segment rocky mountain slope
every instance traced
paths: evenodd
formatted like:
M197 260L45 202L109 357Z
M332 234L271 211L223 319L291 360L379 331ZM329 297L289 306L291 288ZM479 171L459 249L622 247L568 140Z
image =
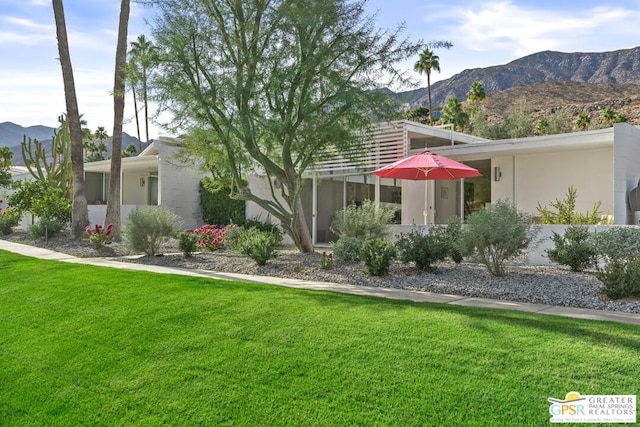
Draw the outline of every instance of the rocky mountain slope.
M478 81L483 84L487 94L525 85L544 82L564 82L569 81L589 83L628 84L640 85L640 46L636 48L596 53L567 53L548 51L532 54L503 65L465 70L448 79L436 82L431 86L434 109L443 105L449 97L454 96L463 102L472 83ZM396 93L395 97L409 103L412 108L421 105L428 106L427 87L414 90Z

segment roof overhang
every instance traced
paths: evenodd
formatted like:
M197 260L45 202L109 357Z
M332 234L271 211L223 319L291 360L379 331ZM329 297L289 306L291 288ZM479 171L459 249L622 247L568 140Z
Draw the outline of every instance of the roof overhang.
M122 158L121 168L123 172L158 172L158 155L147 155L142 157L139 156ZM109 160L104 160L102 161L85 163L84 168L85 172L110 173L111 161Z

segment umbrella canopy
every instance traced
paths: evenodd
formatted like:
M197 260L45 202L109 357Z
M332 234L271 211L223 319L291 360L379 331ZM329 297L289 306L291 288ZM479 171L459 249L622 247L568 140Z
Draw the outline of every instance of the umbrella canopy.
M372 173L382 178L389 178L415 180L452 180L482 176L476 169L443 156L438 155L427 150L385 166L374 171ZM427 224L428 211L427 200L427 186L425 186L425 207L423 212L424 218L424 223Z
M408 179L411 180L453 180L463 178L468 178L481 176L480 172L473 168L446 157L435 154L425 149L425 151L387 165L372 172L374 174L382 178Z

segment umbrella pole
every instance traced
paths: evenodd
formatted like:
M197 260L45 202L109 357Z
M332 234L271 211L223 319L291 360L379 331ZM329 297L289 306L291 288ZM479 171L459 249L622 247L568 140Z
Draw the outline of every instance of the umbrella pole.
M428 182L429 181L425 180L425 201L423 214L424 218L424 224L427 225L428 221L428 198L427 200L428 192Z

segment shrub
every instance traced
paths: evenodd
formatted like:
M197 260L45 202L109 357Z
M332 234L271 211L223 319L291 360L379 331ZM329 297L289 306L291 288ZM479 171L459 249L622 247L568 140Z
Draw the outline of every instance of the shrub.
M6 235L11 233L13 227L19 224L20 218L20 212L16 208L8 206L0 210L0 235ZM0 199L0 204L4 201Z
M332 253L327 254L326 252L322 252L321 257L320 265L321 269L325 270L329 270L333 268L333 263L334 259Z
M613 259L608 262L604 268L599 268L596 274L597 279L601 281L604 285L601 291L604 295L612 299L618 299L628 297L640 297L640 259L633 259L626 261L619 259Z
M214 224L221 226L228 224L244 224L245 216L245 208L246 202L243 200L237 200L230 197L231 190L230 187L210 177L200 180L199 191L199 201L204 221L209 224Z
M640 297L640 230L634 227L616 227L597 234L594 238L597 253L603 262L603 266L597 266L596 276L604 285L602 293L610 298L615 299L633 296Z
M458 219L449 221L444 231L445 238L448 245L448 249L451 260L458 264L463 261L463 256L459 249L458 242L460 238L462 226Z
M417 268L424 271L431 271L435 268L431 265L436 262L444 260L450 254L450 245L443 228L438 226L433 226L425 234L415 228L408 233L401 233L395 245L398 253L398 258L402 263L407 264L413 261Z
M248 229L240 228L237 238L232 249L237 250L255 261L258 266L262 266L266 264L268 260L274 258L276 254L275 250L280 245L281 239L281 234L277 234L267 231L262 231L254 227ZM280 241L278 239L279 235Z
M9 197L9 204L15 207L20 213L29 212L36 217L56 220L63 223L63 225L71 220L72 208L72 201L66 198L62 189L54 186L47 181L39 180L34 181L26 181L21 184L19 190Z
M376 206L375 203L369 200L365 200L360 207L353 204L348 206L344 209L337 212L331 225L331 230L340 236L347 236L362 239L368 239L387 238L390 234L389 224L395 219L395 209L382 206Z
M525 213L518 212L514 206L508 202L499 200L489 208L484 208L480 211L472 214L468 217L467 224L462 230L458 244L459 249L462 255L471 257L485 265L490 273L496 276L504 276L504 264L506 260L522 254L532 241L537 231L531 227L532 220L531 216Z
M178 246L181 251L186 258L190 258L196 250L198 246L199 236L193 232L185 231L178 234Z
M336 261L341 262L348 262L359 261L359 257L360 251L362 247L362 241L358 238L347 236L341 236L333 245L333 253Z
M557 210L551 210L546 206L542 206L538 201L537 208L541 218L541 223L546 224L579 224L596 225L600 220L599 209L601 205L601 201L597 201L594 205L591 210L583 214L575 211L575 206L577 198L577 190L571 185L568 189L566 197L562 200L556 199L556 202L551 202L551 206Z
M105 228L97 224L93 229L89 226L86 227L85 230L88 236L89 241L95 249L100 249L103 245L111 243L111 238L112 224L108 224Z
M154 255L159 252L160 246L170 238L175 236L182 220L169 209L162 207L148 206L150 207L144 207L130 214L123 228L123 244L129 250L136 253L143 253L150 256Z
M214 225L205 224L194 231L194 233L198 239L197 242L199 246L210 251L215 251L221 249L225 246L226 238L226 234L229 229L237 227L238 226L234 224L219 228L218 226Z
M61 232L64 227L66 223L58 219L40 218L38 221L29 227L29 233L33 240L45 239L49 239Z
M579 272L594 265L595 262L596 252L588 227L579 225L572 225L568 227L563 235L554 232L552 237L555 247L546 251L548 258L553 262L562 265L569 266L572 271Z
M283 237L282 232L278 226L274 224L269 221L263 221L259 218L252 218L244 220L244 228L247 229L254 228L260 231L271 233L276 241L278 246L282 245Z
M360 256L365 265L365 269L368 274L375 276L381 276L388 273L391 261L394 259L396 253L394 245L381 238L376 238L374 239L368 239L363 241Z

